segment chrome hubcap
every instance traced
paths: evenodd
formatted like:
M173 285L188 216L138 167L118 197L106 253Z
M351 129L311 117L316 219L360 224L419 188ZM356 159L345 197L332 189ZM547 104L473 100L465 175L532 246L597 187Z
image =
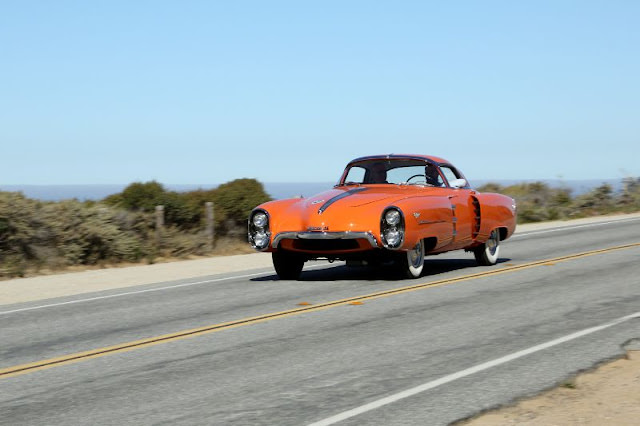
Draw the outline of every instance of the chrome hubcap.
M493 231L491 235L489 240L487 241L486 246L490 254L493 255L496 253L499 244L498 235L496 231Z
M424 257L422 251L422 247L421 243L418 243L414 248L414 249L409 252L409 259L411 264L415 267L419 267L421 263L422 258Z

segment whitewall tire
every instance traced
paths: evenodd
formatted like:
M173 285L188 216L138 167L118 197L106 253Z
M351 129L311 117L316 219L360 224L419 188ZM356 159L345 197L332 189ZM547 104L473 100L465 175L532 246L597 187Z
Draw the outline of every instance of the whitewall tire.
M414 248L402 254L401 261L401 266L406 277L409 278L417 278L421 276L424 267L425 249L424 240L420 240Z
M474 255L476 260L479 265L485 266L489 266L494 265L498 262L499 252L500 235L498 230L493 230L490 235L489 239L483 244L474 249Z

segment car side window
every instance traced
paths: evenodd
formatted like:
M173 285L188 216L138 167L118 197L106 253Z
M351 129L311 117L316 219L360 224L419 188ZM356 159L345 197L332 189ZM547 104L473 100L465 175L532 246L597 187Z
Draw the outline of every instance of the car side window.
M388 172L388 176L387 179L389 183L399 184L403 183L424 184L425 180L424 171L424 167L420 165L415 166L391 168Z
M365 172L366 174L366 169L362 167L358 166L354 166L350 168L348 173L344 181L345 184L350 182L354 183L358 183L360 184L364 182Z
M438 167L432 164L428 164L425 168L426 184L437 187L442 187L444 183L442 177L438 171Z
M448 182L450 182L460 177L457 172L451 168L447 166L441 166L440 168L442 173L443 173Z

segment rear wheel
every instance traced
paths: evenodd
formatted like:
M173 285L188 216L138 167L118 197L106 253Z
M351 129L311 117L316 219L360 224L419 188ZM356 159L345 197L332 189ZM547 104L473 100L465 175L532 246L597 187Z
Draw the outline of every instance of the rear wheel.
M474 255L476 260L479 265L486 266L496 265L499 253L499 246L500 238L498 230L493 230L490 235L489 239L483 244L474 249Z
M279 278L283 280L297 280L301 273L304 263L304 259L297 255L282 251L272 252L272 259L275 270Z
M413 249L410 250L405 253L400 253L399 266L401 267L402 271L407 278L419 278L424 268L425 249L424 240L420 240Z

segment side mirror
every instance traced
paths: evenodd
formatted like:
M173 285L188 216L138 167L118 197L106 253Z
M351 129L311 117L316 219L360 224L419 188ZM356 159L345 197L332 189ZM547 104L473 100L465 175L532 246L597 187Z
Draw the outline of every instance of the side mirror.
M449 182L451 187L456 189L465 187L466 185L467 187L467 183L466 179L456 179Z

